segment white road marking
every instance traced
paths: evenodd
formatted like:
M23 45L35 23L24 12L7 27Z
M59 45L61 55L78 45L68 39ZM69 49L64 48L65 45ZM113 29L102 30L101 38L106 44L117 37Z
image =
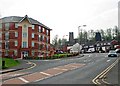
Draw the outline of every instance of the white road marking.
M52 75L44 72L39 72L42 74L49 76L50 76Z
M29 81L21 77L18 77L18 79L19 79L26 83L29 83Z
M110 60L107 60L108 63Z
M108 55L104 56L107 57L107 56Z
M89 57L91 56L90 54Z

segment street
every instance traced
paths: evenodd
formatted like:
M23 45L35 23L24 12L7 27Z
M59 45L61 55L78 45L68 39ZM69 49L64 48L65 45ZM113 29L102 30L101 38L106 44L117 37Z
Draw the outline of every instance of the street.
M107 53L89 53L91 54L86 54L82 57L77 56L77 57L64 58L60 59L52 60L30 60L30 62L32 62L36 64L36 66L32 68L24 70L13 72L6 74L2 74L3 84L96 84L93 81L93 79L103 71L117 60L117 58L109 58L107 57ZM114 77L115 82L109 82L112 84L118 84L118 76ZM99 82L102 84L103 84L103 82Z

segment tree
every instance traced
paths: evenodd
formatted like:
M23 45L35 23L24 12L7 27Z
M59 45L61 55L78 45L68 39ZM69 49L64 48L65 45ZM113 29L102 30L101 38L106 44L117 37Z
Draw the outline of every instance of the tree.
M62 44L62 41L59 37L58 42L58 48L60 48Z
M110 29L107 29L106 34L106 39L107 41L111 41L112 39L112 28L108 28Z
M54 39L52 40L52 44L56 49L58 46L58 41L57 43L58 37L58 35L55 35Z
M100 29L101 36L103 40L106 40L105 33L106 32L102 29Z
M63 38L62 39L62 45L66 45L65 44L67 41L67 39Z

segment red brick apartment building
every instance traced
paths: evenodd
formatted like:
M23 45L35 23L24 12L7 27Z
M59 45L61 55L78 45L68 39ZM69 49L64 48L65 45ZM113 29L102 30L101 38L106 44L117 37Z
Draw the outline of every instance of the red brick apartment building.
M32 18L30 18L26 15L25 17L12 16L6 17L0 19L0 57L8 57L19 58L23 58L25 56L42 57L50 56L51 55L50 52L50 33L51 29L43 24Z

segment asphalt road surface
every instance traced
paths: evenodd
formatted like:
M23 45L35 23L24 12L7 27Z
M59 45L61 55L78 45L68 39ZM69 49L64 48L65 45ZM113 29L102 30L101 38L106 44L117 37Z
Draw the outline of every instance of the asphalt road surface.
M95 84L92 81L95 77L108 67L113 63L115 62L117 58L109 58L107 57L107 53L93 53L89 54L85 54L84 57L76 57L66 58L54 60L47 60L43 61L39 60L30 60L37 65L35 67L27 70L24 70L16 72L10 73L3 75L3 84ZM118 84L118 77L117 76L113 78L115 79L113 80L117 80L114 84Z

